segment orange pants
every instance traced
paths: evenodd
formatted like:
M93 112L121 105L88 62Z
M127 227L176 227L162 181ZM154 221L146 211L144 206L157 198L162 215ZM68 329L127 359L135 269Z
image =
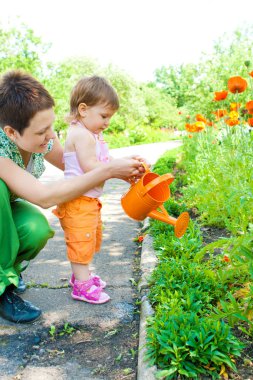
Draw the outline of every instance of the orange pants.
M59 219L64 232L67 249L67 255L69 260L74 263L87 264L91 262L95 253L100 250L102 239L102 232L101 209L102 205L97 198L91 198L84 196L82 196L71 201L59 205L52 211Z

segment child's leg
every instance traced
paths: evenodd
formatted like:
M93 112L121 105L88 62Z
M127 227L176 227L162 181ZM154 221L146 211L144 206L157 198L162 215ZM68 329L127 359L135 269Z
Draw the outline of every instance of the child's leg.
M71 285L73 285L72 298L86 302L99 304L107 302L110 298L106 293L102 292L102 288L98 282L99 279L95 277L91 277L89 271L89 265L93 258L96 247L96 232L98 224L101 204L95 199L84 197L82 197L60 206L56 214L59 218L64 231L67 248L67 254L72 266L73 274L71 280Z
M94 277L94 281L96 285L101 287L104 289L107 285L105 281L104 281L96 274L92 273L89 269L89 265L88 264L86 269L82 267L78 268L78 264L76 263L71 263L73 273L69 282L69 283L72 287L74 286L74 282L76 278L78 279L83 278L84 274L86 280ZM97 227L94 233L95 239L94 248L96 254L100 251L102 240L102 228L101 211L100 213L101 208L101 204L97 199L95 202L98 208L97 216L94 221L94 225L98 224L97 225ZM76 271L80 274L79 278L75 275L75 271ZM87 270L88 268L88 272L87 274Z
M89 264L85 264L75 263L71 262L72 271L74 275L74 278L80 281L88 281L89 279Z

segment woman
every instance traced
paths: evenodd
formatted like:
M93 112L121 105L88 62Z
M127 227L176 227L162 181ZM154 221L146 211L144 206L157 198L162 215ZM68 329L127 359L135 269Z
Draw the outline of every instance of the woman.
M77 197L110 178L117 178L128 180L132 177L141 175L143 170L141 157L116 159L83 175L66 180L65 179L47 184L42 184L38 179L45 169L43 161L45 159L58 168L65 169L62 162L63 150L52 128L55 116L53 110L54 100L42 84L28 74L18 70L14 70L4 74L0 81L0 224L0 244L1 248L0 263L0 316L13 322L20 323L30 322L40 317L41 310L18 296L16 291L23 268L21 262L31 260L36 256L54 234L47 221L40 211L30 203L46 208L65 202Z

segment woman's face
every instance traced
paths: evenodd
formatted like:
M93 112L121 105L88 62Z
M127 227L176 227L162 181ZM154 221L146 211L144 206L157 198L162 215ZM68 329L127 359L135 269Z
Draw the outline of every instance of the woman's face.
M19 149L26 152L35 153L44 153L47 151L47 147L50 140L56 137L55 133L53 130L53 123L55 119L55 115L53 109L49 109L37 112L34 117L30 121L29 127L25 128L21 136L18 131L15 131L15 143Z

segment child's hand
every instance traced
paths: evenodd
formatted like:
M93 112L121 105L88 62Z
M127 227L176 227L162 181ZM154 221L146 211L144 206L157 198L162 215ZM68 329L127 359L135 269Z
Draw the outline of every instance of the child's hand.
M132 156L131 157L139 161L140 165L138 169L139 170L138 174L135 175L134 178L130 178L130 182L135 182L141 177L142 177L145 172L150 170L151 165L150 164L147 160L140 156L136 155Z
M144 173L144 169L140 161L139 160L132 157L126 157L124 158L114 159L107 164L104 165L107 165L110 171L108 179L109 178L117 178L122 179L127 181L131 178L140 176Z
M151 165L147 160L142 157L138 155L133 155L135 156L130 156L133 158L139 161L142 166L144 170L141 170L144 172L148 169L149 170L151 166Z

